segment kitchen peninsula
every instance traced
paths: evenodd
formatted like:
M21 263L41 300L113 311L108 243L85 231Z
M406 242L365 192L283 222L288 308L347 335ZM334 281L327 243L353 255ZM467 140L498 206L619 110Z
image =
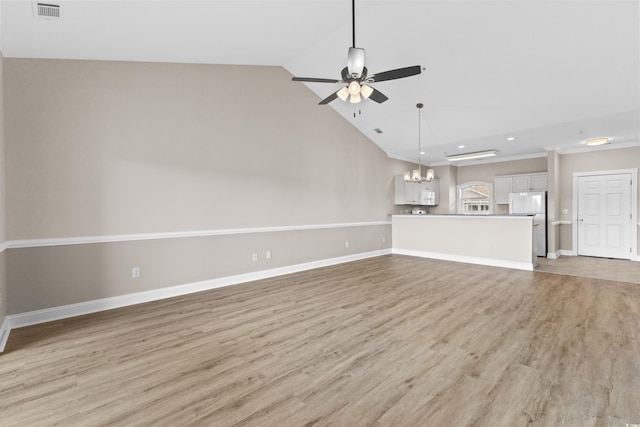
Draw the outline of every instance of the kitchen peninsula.
M533 216L489 215L392 215L392 253L453 261L526 270L533 270L537 263L534 233L534 223Z

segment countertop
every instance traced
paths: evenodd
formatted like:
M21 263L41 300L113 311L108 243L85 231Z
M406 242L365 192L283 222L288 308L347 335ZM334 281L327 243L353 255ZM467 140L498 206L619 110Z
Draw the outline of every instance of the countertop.
M425 214L421 215L415 214L395 214L391 217L417 217L421 218L436 217L449 217L472 218L529 218L535 216L532 214L516 214L512 215L508 214L492 214L488 215L484 214Z

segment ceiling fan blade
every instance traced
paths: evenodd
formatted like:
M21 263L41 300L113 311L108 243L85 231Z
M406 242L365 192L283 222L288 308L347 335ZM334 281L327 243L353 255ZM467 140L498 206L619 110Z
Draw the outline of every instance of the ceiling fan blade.
M339 83L343 82L341 80L331 79L318 78L298 77L294 77L293 76L292 81L310 82L323 83Z
M324 105L329 103L339 97L336 91L335 93L333 93L329 96L320 102L319 105Z
M382 103L389 99L388 98L388 97L379 91L373 88L373 92L370 94L368 99L370 99L378 103Z
M375 74L367 78L367 81L374 82L386 81L390 80L403 78L413 76L421 73L421 68L420 64L415 66L407 67L388 71L380 73Z

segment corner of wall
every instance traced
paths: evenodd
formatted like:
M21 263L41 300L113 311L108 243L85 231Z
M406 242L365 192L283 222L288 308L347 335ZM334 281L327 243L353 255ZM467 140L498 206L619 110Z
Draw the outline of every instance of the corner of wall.
M5 185L5 137L4 114L4 59L2 53L0 39L0 352L2 352L8 338L10 329L7 316L8 312L7 301L7 291L6 252L6 208Z

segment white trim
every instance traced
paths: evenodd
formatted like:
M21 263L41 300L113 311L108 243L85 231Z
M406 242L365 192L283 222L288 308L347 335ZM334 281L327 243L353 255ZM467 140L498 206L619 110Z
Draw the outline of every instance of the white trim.
M458 215L493 215L493 210L494 190L492 182L478 181L470 181L457 185L456 188L457 202L456 207ZM475 185L488 187L490 191L488 196L489 208L487 211L465 212L463 210L463 206L464 200L462 196L462 192L465 187L473 186Z
M106 298L11 315L7 316L11 329L33 325L106 310L128 306L209 290L292 273L384 255L391 254L391 249L385 249L340 257L321 260L272 269L197 282L130 294Z
M521 220L525 219L531 221L533 215L489 215L475 214L477 215L469 214L428 214L422 215L404 214L399 215L392 215L393 217L414 218L418 219L433 218L445 218L468 219L474 219L478 217L485 219L515 220Z
M575 250L560 249L558 252L558 256L577 256L577 251Z
M442 260L489 266L500 267L530 271L534 271L534 265L531 263L502 260L488 258L474 257L459 255L421 251L409 250L393 248L391 253L395 254Z
M0 253L1 253L8 249L8 242L5 241L5 242L0 243Z
M630 169L608 170L598 171L578 172L574 172L573 175L575 177L596 176L605 175L630 174L637 176L638 172L638 168L632 168Z
M0 352L1 354L4 350L10 333L11 328L10 327L10 320L7 315L3 320L2 324L0 326Z
M552 259L557 259L561 256L578 256L577 253L571 250L560 250L554 254L550 253L547 256L547 258ZM631 261L640 262L640 256L635 256L631 258Z
M573 172L573 197L572 195L573 208L572 241L573 255L578 255L577 217L578 213L578 177L607 175L620 174L629 174L631 179L631 223L638 222L638 168L630 168L632 169L609 170L585 172ZM637 244L637 236L631 229L631 251L630 260L636 260L639 256Z
M546 151L541 153L537 153L504 157L499 156L482 159L482 163L496 163L519 160L523 160L536 158L547 157L548 155ZM387 153L387 156L392 159L404 161L411 163L418 164L415 160L399 154ZM444 166L448 166L452 164L449 160L442 161L430 162L427 167ZM478 164L478 160L471 160L467 161L464 161L457 165L458 167L463 166L472 166Z
M97 236L85 236L58 238L12 240L4 243L5 247L9 249L84 244L105 243L147 240L181 238L260 233L291 231L298 231L337 228L359 227L383 225L391 225L391 221L376 221L372 222L324 224L290 226L266 227L249 228L202 230L175 232L151 233L128 234Z
M456 166L459 167L473 166L477 165L480 160L483 164L522 160L545 157L549 156L546 151L542 153L539 153L502 157L498 154L497 156L483 159L479 160L471 160L459 162ZM444 166L451 165L451 162L448 161L444 162L433 162L429 163L429 167L436 166ZM396 159L403 160L402 158L389 155L390 158L394 158Z
M560 249L554 253L549 253L547 254L547 258L552 259L557 259L561 257L562 256L577 256L577 252L572 250L562 249Z
M582 144L575 146L565 147L547 146L543 147L546 151L550 152L554 151L561 155L581 153L588 152L609 150L629 148L636 147L640 146L639 142L633 142L615 143L611 143L603 145L597 146L589 146Z

